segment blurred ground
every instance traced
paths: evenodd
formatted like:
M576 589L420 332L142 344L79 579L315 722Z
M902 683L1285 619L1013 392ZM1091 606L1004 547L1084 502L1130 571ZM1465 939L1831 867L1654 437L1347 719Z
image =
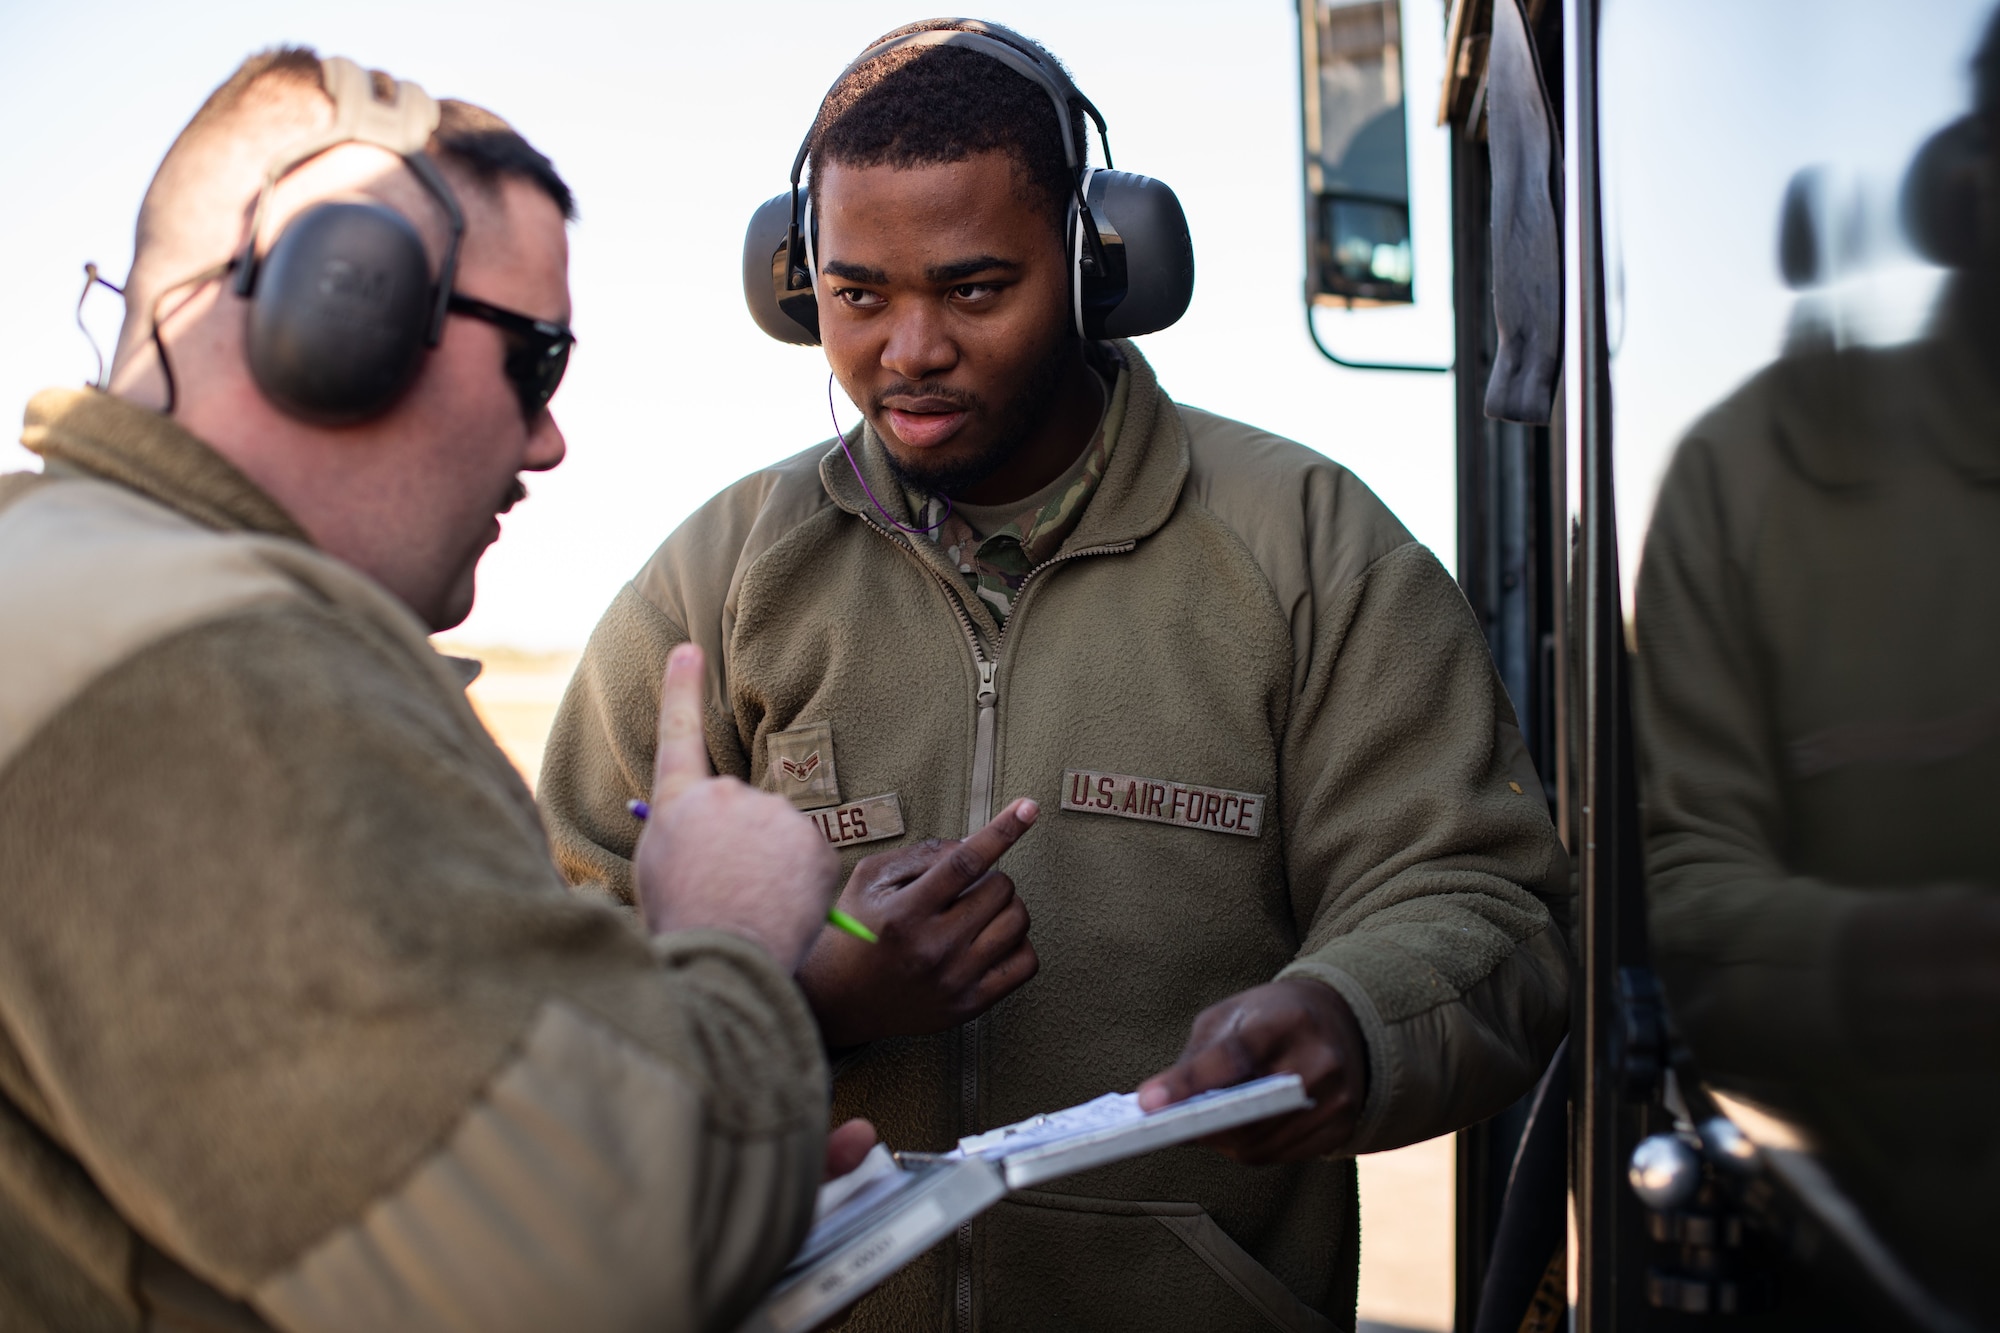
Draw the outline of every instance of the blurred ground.
M538 775L547 733L577 659L577 653L526 653L512 649L468 646L450 642L439 642L443 651L480 660L485 668L467 692L477 713L532 788Z
M1453 1308L1454 1139L1445 1136L1398 1150L1359 1158L1362 1224L1359 1333L1397 1333L1402 1330L1442 1333L1451 1328Z
M1442 1333L1450 1328L1453 1302L1452 1275L1453 1142L1447 1137L1359 1160L1363 1224L1358 1333ZM532 787L539 769L546 735L577 656L573 653L537 654L445 643L444 650L482 660L486 668L469 691L474 707Z

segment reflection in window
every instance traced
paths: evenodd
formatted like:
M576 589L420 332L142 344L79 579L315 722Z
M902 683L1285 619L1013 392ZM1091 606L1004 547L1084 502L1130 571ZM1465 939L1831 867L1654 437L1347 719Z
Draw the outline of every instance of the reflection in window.
M1946 22L1858 4L1789 8L1620 2L1606 21L1607 171L1615 177L1614 287L1623 285L1614 376L1621 548L1640 555L1633 612L1635 714L1653 955L1674 1017L1705 1078L1796 1122L1900 1258L1948 1299L1991 1319L2000 1309L1986 1254L2000 1222L2000 740L2000 215L2000 35L1982 38L1987 6L1941 5Z

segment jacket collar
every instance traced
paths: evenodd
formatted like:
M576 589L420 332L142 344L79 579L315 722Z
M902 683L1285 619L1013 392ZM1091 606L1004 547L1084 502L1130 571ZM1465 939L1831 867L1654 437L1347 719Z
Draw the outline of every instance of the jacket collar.
M1058 554L1139 540L1160 529L1177 505L1190 467L1187 433L1172 402L1164 395L1151 368L1131 342L1120 340L1116 344L1126 363L1114 392L1126 393L1124 416L1118 427L1105 474L1076 527L1060 547ZM897 522L916 527L901 485L889 465L880 440L865 420L847 438L868 488ZM838 507L880 528L887 528L837 444L821 458L820 477L829 496ZM918 542L919 553L931 543Z
M1828 350L1783 358L1772 368L1776 423L1794 466L1817 483L1828 488L1867 487L1908 464L1904 452L1929 450L1972 484L2000 483L2000 397L1993 374L2000 337L1983 293L1962 277L1947 288L1930 332L1918 341L1894 347Z
M1993 337L1979 337L1981 331L1961 327L1970 320L1960 315L1949 335L1935 340L1928 359L1929 381L1918 394L1918 405L1929 425L1929 435L1939 453L1969 482L1987 484L2000 482L2000 395L1995 389Z
M223 456L170 418L97 390L49 389L35 395L26 409L22 444L49 463L51 471L72 471L124 485L210 528L264 533L309 543L311 539L288 513Z

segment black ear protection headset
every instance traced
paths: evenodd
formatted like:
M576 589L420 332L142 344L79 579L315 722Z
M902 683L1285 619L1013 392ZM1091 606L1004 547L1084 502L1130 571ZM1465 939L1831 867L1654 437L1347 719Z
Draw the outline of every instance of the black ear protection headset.
M377 100L369 74L349 60L335 57L322 62L324 87L336 106L334 122L328 130L283 152L268 168L253 215L248 241L232 265L234 292L249 301L248 360L257 386L281 411L316 424L346 426L386 412L415 379L426 351L442 340L465 224L458 201L424 148L439 121L439 106L418 85L398 81L391 101ZM287 173L329 149L350 142L374 145L397 154L441 205L451 233L435 285L420 234L404 216L379 202L327 202L310 207L289 222L260 260L255 246L272 190Z
M1916 249L1932 262L1948 268L1969 269L1981 264L1986 243L1984 215L1991 210L1992 147L1984 118L1968 114L1934 133L1920 148L1907 171L1902 189L1901 210L1905 229Z
M851 62L834 87L865 62L903 47L952 46L985 54L1041 87L1053 103L1073 180L1066 226L1075 326L1080 335L1091 340L1136 336L1164 329L1178 320L1191 300L1194 276L1192 245L1182 208L1170 187L1152 178L1111 170L1105 119L1062 70L1019 34L997 24L954 18L947 27L923 29L878 42ZM780 342L818 345L816 229L808 186L802 185L811 145L810 129L792 167L789 193L776 196L755 210L746 233L743 257L744 291L751 315L761 329ZM1098 128L1107 168L1086 167L1087 145L1076 132L1073 110L1080 108Z

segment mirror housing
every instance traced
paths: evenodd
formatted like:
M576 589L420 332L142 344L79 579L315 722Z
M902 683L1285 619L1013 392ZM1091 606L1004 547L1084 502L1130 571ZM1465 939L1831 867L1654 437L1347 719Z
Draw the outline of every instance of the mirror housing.
M1408 304L1414 300L1409 178L1399 0L1299 0L1306 209L1307 294L1310 304L1345 307Z

